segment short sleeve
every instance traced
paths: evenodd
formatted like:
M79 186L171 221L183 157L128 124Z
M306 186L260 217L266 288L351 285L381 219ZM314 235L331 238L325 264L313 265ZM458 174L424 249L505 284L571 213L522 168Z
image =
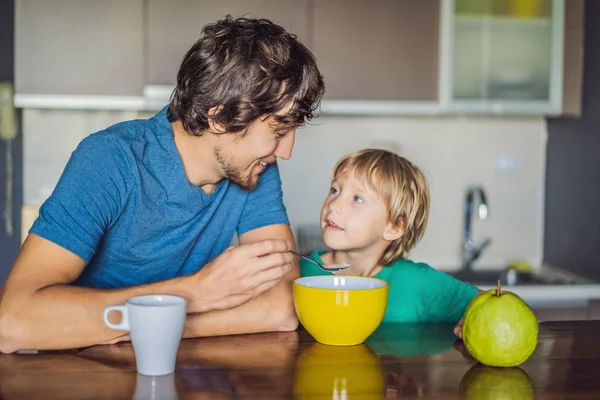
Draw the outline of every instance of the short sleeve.
M41 206L39 216L29 231L55 243L81 257L85 262L89 263L104 235L117 218L127 198L127 178L131 172L126 158L122 149L115 139L104 133L97 133L89 136L83 140L72 154L52 194Z
M277 163L273 163L268 165L260 176L260 182L256 189L250 192L245 203L237 229L238 236L250 231L266 226L278 224L289 224L289 220L287 214L283 201L283 196L279 171Z
M428 319L432 322L458 322L463 315L468 305L472 299L478 292L477 288L453 277L446 273L435 270L434 268L429 267L423 270L426 274L426 279L420 281L427 285L423 292L426 297L424 302L427 306Z

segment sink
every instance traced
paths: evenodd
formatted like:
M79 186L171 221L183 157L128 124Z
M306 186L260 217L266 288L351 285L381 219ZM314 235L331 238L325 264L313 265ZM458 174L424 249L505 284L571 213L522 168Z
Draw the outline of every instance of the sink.
M496 269L487 269L485 270L474 270L449 272L450 275L456 278L469 283L475 286L493 286L497 285L497 280L501 281L502 286L544 285L557 285L574 284L574 282L558 279L554 279L546 278L542 276L533 274L526 274L520 273L514 270Z

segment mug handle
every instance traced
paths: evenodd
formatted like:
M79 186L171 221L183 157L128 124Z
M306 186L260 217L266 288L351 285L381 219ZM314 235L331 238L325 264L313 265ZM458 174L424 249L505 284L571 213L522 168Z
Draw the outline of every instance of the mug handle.
M127 306L123 305L118 305L114 306L109 306L104 309L104 321L107 326L113 329L120 330L129 331L130 329L127 310ZM108 312L113 311L119 311L122 316L122 321L118 324L111 323L108 318Z

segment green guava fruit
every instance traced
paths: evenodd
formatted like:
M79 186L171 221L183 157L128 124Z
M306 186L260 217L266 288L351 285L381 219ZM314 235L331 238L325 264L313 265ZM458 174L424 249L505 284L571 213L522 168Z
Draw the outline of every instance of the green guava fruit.
M463 343L470 354L480 363L488 366L503 367L511 367L520 365L529 358L537 346L538 334L538 324L536 316L526 302L517 295L509 291L501 291L499 280L498 287L480 294L473 299L466 309L463 321L462 333Z
M467 400L527 400L534 399L534 389L531 380L525 371L518 367L502 368L497 368L485 366L481 364L476 364L468 370L461 381L459 388L460 398Z

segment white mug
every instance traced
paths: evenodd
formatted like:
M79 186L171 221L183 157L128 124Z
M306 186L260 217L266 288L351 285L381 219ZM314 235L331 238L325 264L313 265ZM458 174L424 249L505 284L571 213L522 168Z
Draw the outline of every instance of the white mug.
M145 295L133 297L127 300L125 305L107 306L104 311L104 321L107 326L113 329L129 331L135 354L137 370L139 374L154 376L165 375L174 373L178 348L182 337L186 315L186 302L184 298L170 295ZM122 321L118 324L113 324L108 319L109 312L114 310L122 313Z

